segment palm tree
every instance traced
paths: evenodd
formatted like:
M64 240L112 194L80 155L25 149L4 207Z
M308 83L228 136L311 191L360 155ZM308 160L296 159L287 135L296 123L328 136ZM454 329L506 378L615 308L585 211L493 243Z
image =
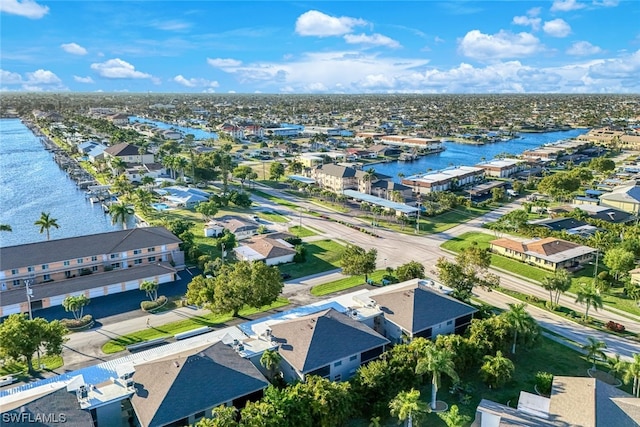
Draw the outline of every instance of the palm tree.
M640 354L634 354L632 362L628 363L623 379L626 384L633 378L633 384L632 393L636 398L640 397Z
M156 301L158 297L157 293L159 286L158 282L147 280L145 280L140 284L139 289L143 291L145 291L146 295L150 298L151 301Z
M601 359L606 360L606 356L603 350L607 348L606 342L599 341L592 337L588 337L588 343L583 345L582 348L587 354L588 359L591 360L593 365L591 370L596 371L596 363L597 359Z
M12 231L12 227L10 225L6 224L0 224L0 231L5 231L10 232Z
M580 303L584 303L586 307L584 319L587 320L588 318L588 311L592 305L596 311L603 306L603 300L598 289L597 289L593 283L586 284L585 282L576 293L577 297L575 302Z
M277 351L271 350L266 350L262 355L260 359L260 364L269 371L271 382L274 379L276 371L282 359L281 355Z
M53 228L59 229L59 225L57 223L57 219L51 217L49 213L42 212L40 218L33 224L40 227L40 232L41 234L46 231L47 240L50 240L50 229Z
M134 210L130 206L123 202L117 203L109 205L109 212L112 217L112 223L115 224L121 223L123 228L123 229L127 229L127 224L129 217L133 216Z
M453 381L458 381L458 376L455 370L455 366L451 354L431 346L426 349L424 356L418 362L416 368L416 374L421 375L428 372L432 374L432 389L431 408L436 410L436 402L437 392L440 382L440 376L443 373L450 377Z
M391 400L389 404L391 415L398 418L401 421L406 421L406 425L411 427L413 424L414 417L418 417L426 412L425 404L420 399L420 391L412 388L410 391L401 391L395 398Z
M518 333L525 335L532 334L537 335L538 326L536 322L526 310L526 303L521 303L519 304L509 304L510 310L504 313L504 317L507 323L513 330L512 354L515 354L516 350L516 345Z
M542 285L544 289L550 291L550 302L551 306L557 306L559 302L560 295L565 292L570 288L571 284L571 274L567 270L562 268L555 271L553 275L544 277L542 281Z
M126 168L126 162L122 159L118 157L113 157L115 158L110 159L110 163L111 167L115 172L116 175L120 175Z
M607 360L610 370L610 372L617 381L618 375L622 374L626 371L627 362L621 359L620 354L615 354L615 356Z
M513 362L504 356L501 351L497 351L495 356L487 355L483 357L484 363L480 369L480 372L483 379L490 387L499 387L511 379L511 377L515 369Z
M70 296L65 298L62 303L63 307L67 312L71 311L73 315L76 320L83 318L83 310L85 306L89 304L90 299L83 294L75 296Z

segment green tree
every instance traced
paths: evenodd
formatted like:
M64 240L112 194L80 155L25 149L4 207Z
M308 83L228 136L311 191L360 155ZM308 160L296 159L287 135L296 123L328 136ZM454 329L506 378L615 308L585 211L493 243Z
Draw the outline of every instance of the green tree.
M596 364L597 360L608 360L604 351L607 347L606 343L598 340L592 337L587 337L587 343L582 346L582 350L587 354L587 358L592 362L592 370L595 371L596 369Z
M467 415L460 414L459 409L457 405L452 405L447 412L441 412L437 414L445 423L449 427L462 427L466 425L471 421L471 417Z
M158 293L159 285L156 281L145 280L140 284L139 289L145 292L148 298L152 301L156 301L158 298Z
M579 189L581 182L580 178L574 176L567 172L558 172L542 178L538 184L538 191L557 199L560 198L565 197Z
M472 245L465 248L456 255L455 262L448 261L446 258L442 257L437 261L436 266L439 276L439 280L446 286L453 288L455 297L464 301L469 300L471 296L473 288L477 286L490 289L499 285L499 277L488 271L491 261L491 253L486 249L481 248L476 245Z
M49 322L42 318L29 319L25 314L10 314L0 325L0 353L1 353L15 360L25 359L29 372L33 372L33 354L40 349L44 348L44 355L55 356L62 354L62 347L66 339L67 329L57 320Z
M410 426L414 425L418 426L418 421L427 411L426 405L420 399L420 391L412 388L410 391L401 391L394 399L390 401L389 406L391 415L398 418L400 422L404 422Z
M187 291L185 296L188 302L189 303L201 307L207 306L213 299L214 285L214 281L213 277L206 277L203 275L199 275L194 277L187 286ZM221 270L224 267L220 266Z
M510 310L502 314L506 322L513 331L513 339L511 353L515 355L518 333L525 337L537 337L539 333L539 328L537 323L526 310L526 303L520 303L518 304L509 304Z
M416 374L421 375L429 372L432 376L432 386L431 409L436 409L436 403L437 393L440 383L440 378L443 373L450 377L454 381L458 381L458 376L455 370L455 366L453 362L452 355L433 346L429 346L426 351L423 357L419 359L416 368Z
M621 247L615 247L606 251L603 261L615 278L617 280L635 267L635 257L634 253Z
M544 277L541 283L543 288L549 292L550 296L550 305L553 307L559 304L560 295L569 290L571 283L571 274L565 269L562 268L555 271L553 275Z
M606 173L612 171L617 167L614 161L605 157L598 157L593 159L589 163L589 168L593 169L601 173Z
M211 200L206 202L201 202L196 206L195 210L202 215L205 221L208 221L214 217L219 211L215 201Z
M127 223L130 217L134 214L134 210L127 204L123 202L118 203L114 203L109 206L109 214L111 215L113 224L122 224L123 229L127 229Z
M285 405L277 405L263 398L262 400L255 402L248 401L245 406L241 411L240 427L282 427L288 425L285 419L285 411L280 407Z
M484 362L480 369L481 376L484 382L488 384L490 388L498 388L510 381L515 370L513 362L504 356L501 351L497 351L495 356L488 355L484 356L483 360Z
M270 166L269 173L270 171L269 179L279 181L279 180L285 173L285 168L283 164L279 162L273 162Z
M66 312L71 312L76 320L83 318L83 313L84 307L90 303L90 299L81 293L81 295L71 296L66 297L63 301L62 304Z
M496 203L501 201L503 200L505 195L505 191L504 188L500 187L496 187L491 190L492 197L492 201Z
M6 224L0 224L0 231L12 232L12 227L10 225Z
M349 275L365 275L365 281L368 281L368 275L376 270L377 249L373 248L368 251L356 245L348 244L342 254L341 264L343 273Z
M407 263L400 266L396 269L396 275L399 281L403 282L409 280L416 278L420 278L421 279L425 277L425 270L424 265L416 261L411 261Z
M593 306L596 311L603 306L603 300L600 292L593 283L583 283L580 287L576 293L577 297L575 302L582 304L586 306L584 318L586 320L588 319L588 315L589 309Z
M634 354L633 359L627 366L623 378L624 383L628 383L633 380L632 393L636 398L640 397L640 354Z
M53 228L59 229L59 226L56 219L51 217L49 213L42 212L40 218L33 224L40 227L40 233L46 232L46 236L47 240L50 240L50 229Z
M235 407L222 405L213 409L211 418L204 418L198 421L193 427L235 427L239 425L236 420L237 410Z
M617 381L619 376L624 374L627 367L627 362L621 359L620 354L615 354L614 357L608 358L607 361L608 367L609 365L610 372Z
M233 169L232 174L235 178L239 179L241 183L241 187L244 188L244 184L245 180L250 179L252 178L249 178L255 174L255 173L251 167L246 165L241 165Z
M263 367L269 371L270 380L273 382L278 368L282 359L281 355L276 351L268 349L263 352L263 353L260 359L260 363Z

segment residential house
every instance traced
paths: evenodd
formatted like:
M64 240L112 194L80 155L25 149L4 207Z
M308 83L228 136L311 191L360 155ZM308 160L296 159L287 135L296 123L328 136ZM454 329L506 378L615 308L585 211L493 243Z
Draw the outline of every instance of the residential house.
M119 113L108 116L108 120L112 122L114 125L119 126L124 126L128 124L129 124L129 116L126 114L122 113Z
M458 166L445 169L438 171L433 171L406 177L402 179L402 184L411 187L414 193L418 194L449 190L480 182L484 179L484 169L476 167L464 166Z
M273 234L256 236L252 239L243 241L243 243L234 249L237 259L244 261L263 261L269 266L292 262L296 253L295 247L291 244L284 240L288 236L293 236L286 233L275 233Z
M583 221L570 217L559 217L557 218L545 219L529 221L529 225L543 227L549 229L550 231L561 232L563 231L571 235L578 235L587 238L594 234L598 229L598 228Z
M609 193L602 194L600 197L600 204L616 208L631 214L638 215L640 212L640 187L634 180L633 183L626 185L621 185L616 187Z
M184 269L184 255L178 246L182 241L164 227L140 227L132 229L5 247L0 248L0 317L15 313L28 312L29 306L25 287L28 282L32 292L29 298L32 310L60 305L66 296L83 294L91 298L136 289L142 281L149 280L164 283L176 280L176 269Z
M233 348L220 341L202 350L187 350L183 353L148 363L136 365L133 377L135 392L131 398L131 405L140 427L155 427L193 425L200 418L212 416L212 410L221 405L243 408L248 400L258 400L269 383L252 363L238 354Z
M436 289L433 281L420 279L411 281L403 287L395 287L391 290L383 289L367 296L383 314L376 320L374 329L394 343L400 343L404 340L419 337L430 339L435 339L437 335L456 333L461 334L465 331L477 309L453 298Z
M377 156L399 156L403 151L399 148L382 144L377 145L373 145L367 149L372 152L377 154Z
M140 147L126 143L121 143L109 147L104 150L106 160L113 158L118 158L129 164L139 164L152 163L154 162L154 158L153 154L147 152L146 149L142 154L140 151Z
M640 400L614 386L594 378L554 376L550 398L521 391L516 408L484 399L482 399L476 410L476 416L472 425L476 427L509 427L513 426L534 427L560 427L569 426L592 427L631 427L640 425Z
M237 216L226 215L215 219L215 223L228 230L235 235L237 240L241 240L249 238L257 234L259 226L257 222Z
M561 206L553 210L556 212L571 212L577 209L579 209L587 214L592 219L597 219L614 224L626 224L637 220L636 216L628 212L608 206L604 205L578 204L569 204L571 205ZM599 196L604 193L600 193Z
M229 123L221 125L219 129L219 130L234 139L243 139L245 138L245 134L244 127L236 125L228 124Z
M304 380L307 375L317 375L335 381L347 380L354 374L359 366L378 357L384 352L389 340L353 318L332 308L270 325L272 340L279 344L278 351L282 357L281 370L286 381L290 382Z
M196 188L180 186L171 186L169 187L160 188L153 190L158 194L162 196L164 200L175 206L190 208L197 206L199 203L208 201L210 197L210 193Z
M503 159L499 159L482 162L474 165L485 170L485 175L492 177L504 178L508 178L523 170L525 163L523 160L517 159L510 159L507 158Z
M165 129L167 130L162 130L160 133L161 137L167 140L178 140L182 139L184 135L180 131L172 129Z
M571 269L592 261L597 250L590 247L581 245L568 241L551 237L541 239L535 239L527 241L521 241L504 238L494 240L490 242L490 248L492 252L549 270L554 271L560 268Z

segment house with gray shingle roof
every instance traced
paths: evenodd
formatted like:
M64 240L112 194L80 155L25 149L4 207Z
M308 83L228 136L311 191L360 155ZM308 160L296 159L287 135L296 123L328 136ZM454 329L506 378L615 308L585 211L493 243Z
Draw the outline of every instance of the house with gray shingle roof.
M4 427L23 427L29 425L41 427L53 427L57 426L74 427L85 427L94 425L91 413L82 409L81 408L75 393L69 392L66 387L62 387L42 396L18 406L8 409L3 405L0 424Z
M418 281L403 287L397 288L392 291L368 296L383 313L383 322L377 324L376 330L395 343L402 342L404 336L410 339L418 337L433 339L438 335L456 333L463 333L477 309L442 293L427 288Z
M296 251L293 245L284 240L283 236L275 235L263 235L257 236L250 240L246 241L238 247L234 248L237 258L244 261L263 261L268 265L274 265L293 262Z
M378 357L384 352L389 340L362 323L332 308L329 308L309 315L271 325L272 340L279 344L278 351L282 357L281 368L284 378L288 382L304 380L307 375L317 375L335 381L346 380L354 374L359 366Z
M237 408L242 408L248 400L258 400L269 383L252 363L238 354L234 349L220 341L206 348L195 352L191 351L146 364L136 365L133 376L135 392L131 398L131 404L141 427L158 427L178 425L192 425L199 418L210 417L214 408L221 405L233 405Z

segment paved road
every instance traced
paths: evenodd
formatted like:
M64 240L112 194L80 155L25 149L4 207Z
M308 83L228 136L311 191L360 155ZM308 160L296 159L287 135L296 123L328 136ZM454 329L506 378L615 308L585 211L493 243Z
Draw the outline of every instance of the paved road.
M520 204L515 202L442 233L431 235L407 235L383 229L375 228L381 238L373 237L335 222L331 222L272 203L262 198L264 204L290 217L292 225L304 224L322 232L323 237L333 240L352 243L367 249L378 248L378 268L393 267L415 260L424 263L428 272L441 256L452 259L453 255L440 249L440 243L469 231L483 231L482 224L495 220L511 210L519 208ZM85 365L122 355L104 356L99 350L102 345L112 338L134 332L146 327L146 317L151 318L151 327L207 313L206 311L181 308L173 311L151 316L140 315L129 318L112 317L101 319L101 326L93 330L71 334L64 351L65 369L76 369ZM528 311L542 326L579 344L586 343L589 336L606 341L610 352L628 358L635 353L640 353L640 344L597 331L548 312L529 306ZM308 292L311 287L343 277L339 270L292 281L286 283L283 292L293 304L304 305L316 300ZM508 275L503 272L496 272L501 278L501 285L545 298L548 294L542 288L526 280ZM592 316L606 321L614 320L624 324L630 331L640 331L640 322L607 310L593 311ZM356 224L359 220L304 201L300 201L282 192L274 192L280 197L294 200L298 206L326 214ZM505 307L516 300L500 293L477 290L478 297L490 304ZM561 304L581 312L583 307L576 305L570 296L562 296Z

